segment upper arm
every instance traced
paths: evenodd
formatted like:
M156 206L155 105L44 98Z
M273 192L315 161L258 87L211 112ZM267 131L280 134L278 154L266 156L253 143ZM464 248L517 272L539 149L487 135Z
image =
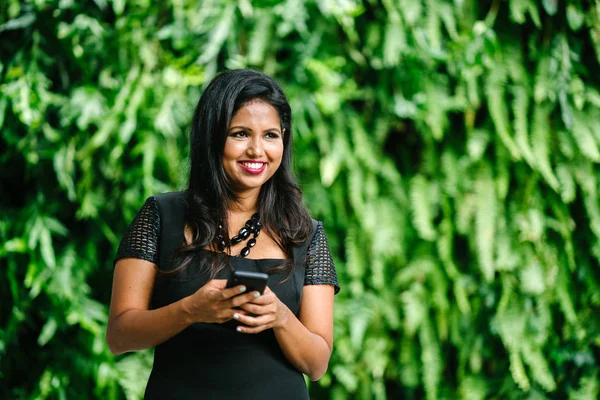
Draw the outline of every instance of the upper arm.
M150 197L140 209L122 239L117 252L113 278L113 282L109 320L109 322L129 309L149 309L152 291L157 272L157 267L159 260L160 217L158 206L154 197Z
M324 338L331 351L333 342L333 328L334 294L339 291L337 276L327 239L322 224L318 222L315 233L308 248L305 278L299 316L300 321L312 332L318 334Z

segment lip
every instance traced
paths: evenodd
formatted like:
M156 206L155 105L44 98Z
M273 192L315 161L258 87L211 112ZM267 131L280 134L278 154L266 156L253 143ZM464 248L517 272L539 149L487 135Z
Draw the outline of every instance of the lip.
M238 165L247 172L254 175L257 175L261 173L265 170L267 164L265 162L250 160L246 160L238 162ZM243 164L244 162L248 163L252 162L253 163L262 163L262 167L258 169L251 169L246 166Z

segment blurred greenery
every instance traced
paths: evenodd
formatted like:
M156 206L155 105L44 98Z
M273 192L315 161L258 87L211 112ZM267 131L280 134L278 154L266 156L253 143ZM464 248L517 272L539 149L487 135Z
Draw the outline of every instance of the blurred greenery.
M205 84L221 70L246 67L259 69L278 78L291 100L295 126L295 166L313 217L324 220L343 290L336 298L335 346L329 370L320 381L309 384L312 399L597 399L600 394L600 65L600 0L453 0L174 0L170 2L143 0L4 0L0 5L0 395L3 399L137 399L142 394L153 355L149 351L115 357L109 353L104 338L112 276L112 260L121 235L147 196L184 187L187 174L187 132L193 108Z

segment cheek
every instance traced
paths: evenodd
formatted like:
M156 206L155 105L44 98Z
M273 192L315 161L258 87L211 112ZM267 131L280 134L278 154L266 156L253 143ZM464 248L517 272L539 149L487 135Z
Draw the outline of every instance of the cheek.
M284 146L283 148L283 143L279 142L280 143L274 143L268 148L268 152L270 156L273 160L279 160L282 158L283 154Z
M236 158L239 152L238 146L236 146L236 143L228 140L225 144L223 152L223 158L224 160L228 158Z

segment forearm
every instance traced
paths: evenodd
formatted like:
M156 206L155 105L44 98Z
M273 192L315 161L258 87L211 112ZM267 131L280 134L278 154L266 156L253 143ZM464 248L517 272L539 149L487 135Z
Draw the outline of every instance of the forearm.
M286 307L286 318L285 323L278 327L273 328L277 340L286 358L300 371L305 374L312 380L317 380L326 372L332 350L323 337L308 330L296 316Z
M180 332L190 325L191 322L183 306L184 299L164 307L153 310L129 309L116 317L108 323L106 337L109 348L113 354L120 354L131 351L141 350L153 347L167 340Z

